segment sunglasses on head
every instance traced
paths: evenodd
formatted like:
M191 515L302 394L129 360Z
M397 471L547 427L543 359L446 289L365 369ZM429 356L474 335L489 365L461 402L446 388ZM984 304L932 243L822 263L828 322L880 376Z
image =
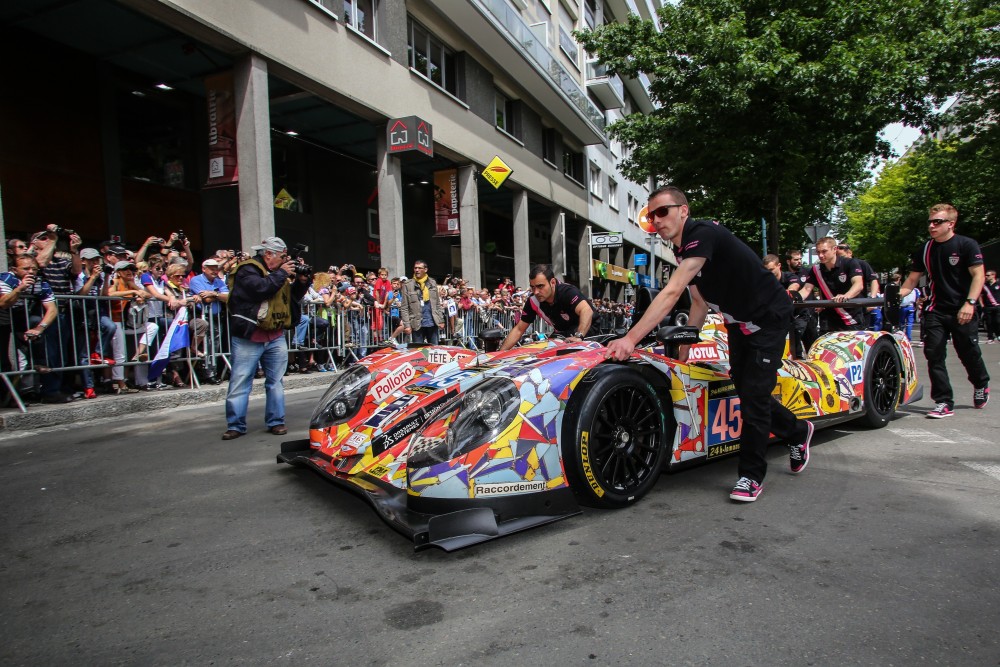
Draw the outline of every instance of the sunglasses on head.
M682 206L682 204L671 204L669 205L664 205L648 211L647 216L651 221L657 217L665 217L670 214L670 209L673 208Z
M946 219L934 218L936 219L930 219L928 220L928 224L936 226L942 224L949 222L951 222L950 220Z

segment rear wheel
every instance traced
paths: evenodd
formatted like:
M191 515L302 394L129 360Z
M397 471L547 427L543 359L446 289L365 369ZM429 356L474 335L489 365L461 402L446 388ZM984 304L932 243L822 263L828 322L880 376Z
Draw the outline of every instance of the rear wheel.
M901 373L899 357L891 338L882 336L870 350L865 363L864 378L864 397L865 419L872 428L883 428L892 418L899 400L901 388Z
M654 390L639 373L629 368L603 366L593 371L597 375L593 382L585 381L578 385L565 416L561 448L568 481L582 504L597 507L622 507L637 501L655 485L669 452L667 419L662 403Z

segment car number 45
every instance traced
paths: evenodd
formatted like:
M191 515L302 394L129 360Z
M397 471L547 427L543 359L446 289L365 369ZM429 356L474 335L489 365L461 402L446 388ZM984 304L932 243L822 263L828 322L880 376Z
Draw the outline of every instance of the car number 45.
M730 441L739 438L742 427L742 421L739 398L734 396L710 401L708 407L708 419L709 427L707 437L707 444L712 445Z

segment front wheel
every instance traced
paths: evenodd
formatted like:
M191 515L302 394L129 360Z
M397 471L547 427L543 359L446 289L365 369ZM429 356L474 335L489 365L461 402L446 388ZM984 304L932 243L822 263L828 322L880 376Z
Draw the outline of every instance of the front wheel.
M872 428L883 428L892 418L899 400L902 383L899 357L891 338L882 336L868 352L864 372L864 397L865 419Z
M578 385L565 416L561 448L568 481L582 504L596 507L615 508L629 505L642 497L655 485L669 452L667 424L671 423L655 390L634 369L602 366L595 370L596 377L592 382L585 380Z

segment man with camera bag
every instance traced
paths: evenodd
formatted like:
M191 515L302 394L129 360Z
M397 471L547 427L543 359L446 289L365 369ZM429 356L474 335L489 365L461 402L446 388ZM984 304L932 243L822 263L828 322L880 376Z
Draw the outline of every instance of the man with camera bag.
M286 435L283 377L288 361L288 354L284 331L297 321L298 302L302 299L309 285L290 280L295 271L295 260L289 257L286 244L279 237L270 237L251 248L258 254L238 263L228 279L230 294L228 304L232 370L226 401L227 430L222 434L222 440L231 440L246 434L246 416L251 385L259 362L265 372L265 424L269 432L278 435Z

